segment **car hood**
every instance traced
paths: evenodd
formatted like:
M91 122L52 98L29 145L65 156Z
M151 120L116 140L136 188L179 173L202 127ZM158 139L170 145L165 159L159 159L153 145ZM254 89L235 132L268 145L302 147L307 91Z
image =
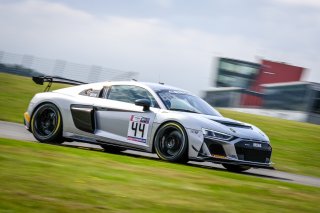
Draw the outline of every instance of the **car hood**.
M201 114L192 114L191 116L197 119L202 121L201 127L218 131L232 135L237 137L242 138L253 140L264 141L269 141L269 139L266 134L261 131L260 129L253 125L232 119L224 117L218 116L213 116Z

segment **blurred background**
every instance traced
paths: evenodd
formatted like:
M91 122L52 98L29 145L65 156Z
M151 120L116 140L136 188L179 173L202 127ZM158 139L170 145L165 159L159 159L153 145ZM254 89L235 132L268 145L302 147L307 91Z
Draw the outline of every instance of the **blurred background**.
M320 0L132 0L0 0L0 190L0 212L185 212L300 212L319 212L320 187L320 124L320 115ZM188 90L202 97L226 117L255 125L268 135L272 144L272 157L276 170L251 169L241 174L228 172L215 164L190 162L186 165L169 163L159 160L156 156L129 150L115 154L96 146L71 142L60 145L31 143L36 141L24 127L22 117L35 93L42 92L47 85L35 85L30 76L51 75L87 82L135 79L139 81L161 82ZM52 84L52 90L63 88L64 84Z
M161 82L183 88L203 97L212 105L218 107L227 107L237 111L266 115L320 124L320 91L320 58L319 54L320 40L320 2L316 0L299 1L295 0L216 0L190 1L174 0L138 0L133 2L129 0L109 1L96 0L92 1L60 0L0 0L0 58L1 72L8 72L23 75L54 75L87 82L136 79L142 81Z
M302 81L306 69L302 67L290 65L283 62L276 62L264 59L256 63L227 58L218 58L218 65L216 69L217 77L213 80L211 88L205 90L204 99L213 106L220 107L225 107L232 108L232 110L254 114L264 115L286 119L312 123L316 124L320 124L320 83L306 81Z

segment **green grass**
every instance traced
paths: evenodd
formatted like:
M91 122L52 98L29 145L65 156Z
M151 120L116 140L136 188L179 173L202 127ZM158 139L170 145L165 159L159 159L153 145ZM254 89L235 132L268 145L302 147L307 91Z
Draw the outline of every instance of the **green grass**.
M220 110L224 116L254 124L263 130L270 137L273 148L273 153L272 160L278 170L320 177L320 169L319 165L320 159L320 125L315 125L283 120L275 118L254 115L224 110ZM29 102L35 93L43 91L45 86L41 86L34 84L30 78L0 73L0 99L1 103L0 108L1 112L0 116L0 120L18 122L22 123L23 114L26 110ZM59 89L63 85L58 85Z
M7 212L133 212L319 212L320 192L319 188L305 186L217 170L169 163L153 159L138 158L122 155L109 154L97 151L91 151L74 148L5 139L0 139L0 211Z
M13 75L5 73L0 73L0 89L1 93L0 98L0 120L11 121L16 122L23 123L23 114L27 109L29 103L32 98L36 93L43 92L47 84L43 85L38 85L33 82L31 78L24 77L16 75ZM66 86L65 85L59 84L53 84L52 89L58 89Z

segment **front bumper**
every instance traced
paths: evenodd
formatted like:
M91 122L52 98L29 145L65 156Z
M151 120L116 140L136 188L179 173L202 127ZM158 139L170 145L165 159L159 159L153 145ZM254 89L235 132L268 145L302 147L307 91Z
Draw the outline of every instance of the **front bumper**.
M272 163L263 163L247 161L232 159L225 158L207 157L198 157L198 159L197 160L209 162L220 164L229 164L243 166L247 166L255 168L261 168L274 170L275 169L272 165L274 164Z
M222 140L204 138L204 141L201 148L198 153L197 160L203 161L207 161L220 164L227 164L247 166L258 168L274 169L271 162L271 157L272 149L269 143L264 141L257 141L239 138L232 141L220 141Z

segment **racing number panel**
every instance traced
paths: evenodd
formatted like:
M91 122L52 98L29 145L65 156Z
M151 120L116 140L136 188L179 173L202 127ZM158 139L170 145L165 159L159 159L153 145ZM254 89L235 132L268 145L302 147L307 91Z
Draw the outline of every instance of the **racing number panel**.
M83 131L93 133L95 130L94 110L94 107L90 105L71 105L70 108L73 120L74 123L77 128Z

